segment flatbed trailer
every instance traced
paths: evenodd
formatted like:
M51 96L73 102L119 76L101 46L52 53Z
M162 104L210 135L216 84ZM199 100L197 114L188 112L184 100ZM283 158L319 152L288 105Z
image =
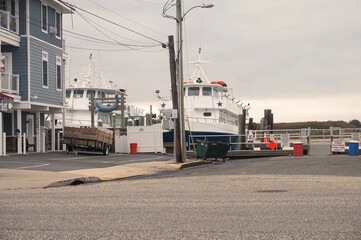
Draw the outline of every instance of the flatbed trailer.
M73 153L77 154L77 150L84 151L101 152L105 155L108 155L113 143L113 132L105 128L97 127L99 128L86 128L68 127L64 127L64 142L67 146L67 150L68 150L70 154Z

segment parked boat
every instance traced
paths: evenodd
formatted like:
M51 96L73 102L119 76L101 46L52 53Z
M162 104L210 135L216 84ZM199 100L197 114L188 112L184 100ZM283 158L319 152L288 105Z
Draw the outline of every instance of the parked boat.
M66 101L65 126L74 127L91 127L91 112L89 107L92 95L96 99L102 99L107 98L116 100L116 94L126 94L124 89L119 89L112 85L112 81L106 81L103 77L98 66L94 60L92 55L90 55L87 64L82 66L79 79L75 78L66 88ZM124 117L119 109L111 112L97 112L94 116L94 127L103 127L107 128L114 127L121 127L122 117L127 119L131 116L138 116L142 115L144 110L128 105L124 111ZM114 103L107 103L103 102L104 105L110 105Z
M207 63L201 59L201 50L199 50L199 57L197 61L192 62L195 67L190 79L184 82L184 111L185 121L186 141L188 146L197 139L201 139L199 135L216 135L221 137L213 139L220 141L227 141L226 138L219 135L233 135L238 134L238 115L242 114L244 109L248 109L249 105L243 105L240 101L235 99L232 89L228 87L227 83L223 81L210 81L207 76L203 66ZM173 122L171 121L172 107L172 103L171 99L166 100L158 95L160 112L164 119L163 121L165 130L164 137L164 142L173 142Z

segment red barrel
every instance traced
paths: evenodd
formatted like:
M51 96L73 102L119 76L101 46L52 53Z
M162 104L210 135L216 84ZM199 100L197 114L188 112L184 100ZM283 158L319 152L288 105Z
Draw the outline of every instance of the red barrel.
M130 143L130 154L137 154L137 143Z
M296 156L303 156L303 143L301 142L296 142L294 143L293 144L293 155Z

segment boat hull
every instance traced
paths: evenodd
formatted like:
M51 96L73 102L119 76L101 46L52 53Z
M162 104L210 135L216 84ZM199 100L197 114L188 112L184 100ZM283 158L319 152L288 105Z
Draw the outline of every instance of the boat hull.
M237 134L224 132L201 131L192 131L186 130L185 133L186 146L186 150L192 150L196 148L197 142L201 141L214 142L233 143L237 142L239 137ZM174 133L173 129L168 131L164 131L163 134L163 141L165 145L172 146L174 142ZM230 145L230 149L236 150L238 146L234 145Z

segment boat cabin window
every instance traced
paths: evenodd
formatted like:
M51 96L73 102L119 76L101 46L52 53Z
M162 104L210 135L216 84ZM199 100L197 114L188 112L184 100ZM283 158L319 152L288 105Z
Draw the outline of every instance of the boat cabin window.
M105 92L100 92L101 94L100 98L101 97L102 98L106 98L106 96Z
M92 95L92 93L95 98L95 90L87 90L87 98L91 98Z
M203 96L211 96L212 94L212 88L210 87L203 87L202 92Z
M189 87L188 90L188 96L199 96L199 87Z
M69 90L67 91L66 92L66 98L70 98L71 94L71 91Z
M205 112L202 114L206 117L208 117L212 116L212 113L211 112Z
M84 90L74 90L74 96L72 97L77 98L82 98L84 93Z
M214 88L213 92L213 96L216 97L218 97L218 92L217 88Z

